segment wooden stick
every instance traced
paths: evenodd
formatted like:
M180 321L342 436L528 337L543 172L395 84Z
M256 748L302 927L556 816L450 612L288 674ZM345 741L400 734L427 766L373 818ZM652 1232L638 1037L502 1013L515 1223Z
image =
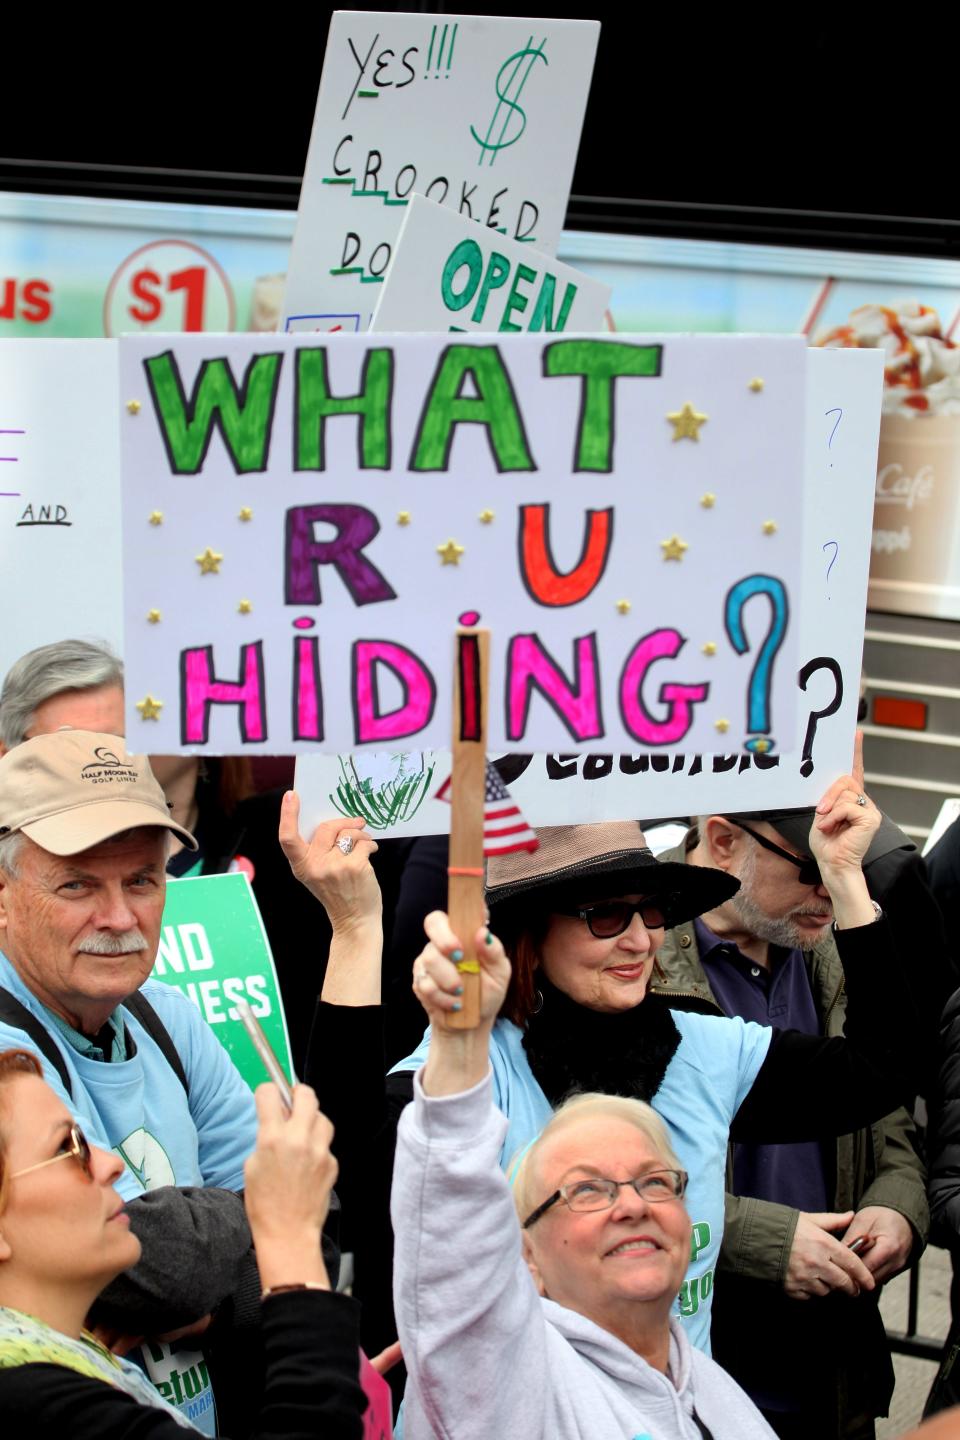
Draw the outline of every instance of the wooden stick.
M450 1028L471 1029L479 1025L480 972L474 937L485 920L483 885L484 845L484 804L485 790L489 642L488 630L458 629L455 662L451 831L449 851L448 911L453 932L458 936L465 956L458 964L463 984L462 1009L449 1015Z

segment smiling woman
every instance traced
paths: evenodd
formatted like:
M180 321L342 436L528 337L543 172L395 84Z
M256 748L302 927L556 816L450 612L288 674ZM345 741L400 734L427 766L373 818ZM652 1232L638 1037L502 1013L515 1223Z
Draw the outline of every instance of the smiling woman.
M560 1108L519 1161L513 1199L498 1160L508 1122L495 1108L485 1046L511 969L498 940L482 949L487 1002L478 1034L449 1031L436 998L431 1004L432 1040L428 1061L414 1081L414 1100L399 1124L392 1210L396 1238L395 1293L398 1327L409 1378L405 1407L405 1435L416 1440L439 1433L605 1440L638 1433L664 1440L761 1440L774 1434L750 1400L712 1360L695 1350L670 1312L688 1264L693 1226L682 1199L686 1181L661 1120L641 1100L583 1095ZM450 1263L450 1236L470 1264ZM466 1383L471 1424L463 1427Z

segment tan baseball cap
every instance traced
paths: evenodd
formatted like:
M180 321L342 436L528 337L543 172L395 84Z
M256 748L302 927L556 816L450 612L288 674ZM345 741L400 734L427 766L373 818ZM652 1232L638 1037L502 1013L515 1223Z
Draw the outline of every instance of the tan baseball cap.
M0 838L20 831L51 854L66 856L77 854L127 830L142 826L162 827L173 832L191 851L199 848L192 834L171 819L164 793L153 774L147 757L127 754L125 740L115 735L66 728L23 742L0 757Z

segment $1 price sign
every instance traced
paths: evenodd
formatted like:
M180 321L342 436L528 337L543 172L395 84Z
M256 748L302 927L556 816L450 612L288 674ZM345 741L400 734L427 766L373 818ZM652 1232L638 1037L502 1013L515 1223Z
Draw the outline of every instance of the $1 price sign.
M112 277L104 301L104 332L108 337L139 330L186 332L214 331L226 332L235 330L236 308L232 289L226 274L214 257L200 247L182 240L158 240L136 250L121 264Z

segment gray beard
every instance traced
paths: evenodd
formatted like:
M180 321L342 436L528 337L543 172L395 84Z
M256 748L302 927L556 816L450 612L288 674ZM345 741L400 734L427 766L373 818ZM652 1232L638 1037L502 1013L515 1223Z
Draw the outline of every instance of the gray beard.
M789 949L809 947L812 942L810 933L802 930L791 920L790 915L778 918L771 917L752 900L752 886L758 861L752 851L745 856L740 876L741 888L729 902L736 910L746 929L758 939ZM823 912L826 923L832 918L832 906L827 902L817 899L811 901L808 908L803 909L803 914L819 914L821 905L826 907Z

